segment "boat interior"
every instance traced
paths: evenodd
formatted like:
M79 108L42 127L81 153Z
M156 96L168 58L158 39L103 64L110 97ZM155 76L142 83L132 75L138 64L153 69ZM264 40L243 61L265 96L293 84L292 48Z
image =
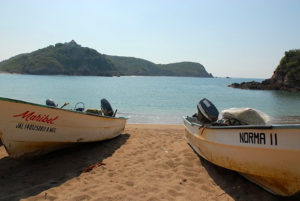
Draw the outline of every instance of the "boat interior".
M283 124L273 125L270 123L270 119L267 115L260 111L250 108L233 108L227 109L222 111L219 117L219 112L215 106L212 102L205 98L201 99L197 105L197 113L191 116L184 117L185 120L190 123L201 127L214 128L222 128L222 129L226 128L230 129L235 128L252 128L259 129L282 128L300 128L300 124Z
M101 109L94 109L88 108L90 109L85 109L85 104L82 102L80 102L76 103L74 108L73 111L82 112L88 114L100 116L104 116L115 117L117 112L117 109L114 111L111 106L111 105L108 100L104 98L105 99L101 99ZM58 108L58 104L57 104L51 99L47 99L46 101L46 105L52 107ZM59 108L61 109L70 104L67 102L60 107Z

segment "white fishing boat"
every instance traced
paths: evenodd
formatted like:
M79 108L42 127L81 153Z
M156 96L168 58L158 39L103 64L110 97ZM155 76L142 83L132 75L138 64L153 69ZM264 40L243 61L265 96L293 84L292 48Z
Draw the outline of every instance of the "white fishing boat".
M193 117L184 117L185 135L187 141L198 154L207 160L219 166L236 171L249 180L257 184L272 193L283 196L290 196L300 192L300 124L278 125L271 125L259 123L261 125L230 125L224 124L224 120L218 122L218 112L213 104L206 99L202 99L198 105L198 114ZM244 115L246 118L252 115ZM238 119L231 118L235 121Z
M121 134L125 127L126 118L120 117L114 117L115 115L109 103L106 99L101 100L102 112L109 116L102 115L97 113L98 110L90 110L84 111L84 104L80 107L76 106L74 110L70 110L59 108L52 102L47 99L47 105L41 105L12 99L0 98L0 137L6 150L11 157L16 158L23 156L31 156L47 152L76 143L100 141L113 138Z

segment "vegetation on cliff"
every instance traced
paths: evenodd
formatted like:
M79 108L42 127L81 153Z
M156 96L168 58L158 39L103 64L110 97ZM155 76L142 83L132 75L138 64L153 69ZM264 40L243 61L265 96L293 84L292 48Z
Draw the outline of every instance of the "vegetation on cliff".
M234 83L228 86L230 86L230 87L246 89L254 89L275 90L298 91L300 91L300 49L296 49L298 50L292 50L285 52L285 56L281 59L280 63L274 72L274 73L270 79L267 79L261 82L261 83L253 81L252 82Z
M128 57L112 56L106 55L107 58L112 61L113 64L119 69L122 74L127 75L156 76L156 75L163 76L183 76L190 77L188 76L199 77L214 77L206 71L203 65L193 62L183 62L167 64L156 64L146 60L132 57Z
M135 75L152 76L183 76L206 77L212 77L212 75L208 73L202 65L198 63L184 62L164 65L162 64L155 64L149 61L142 59L130 57L111 56L98 53L96 50L86 47L82 47L72 40L70 43L57 43L55 46L51 45L45 48L29 53L18 55L0 63L0 71L12 73L48 75L84 75L107 76Z
M285 55L281 60L279 65L275 71L272 77L264 82L266 84L272 84L283 85L289 88L290 87L294 87L296 86L300 87L300 49L296 50L291 50L287 52L285 52Z
M100 54L95 50L78 45L75 41L70 41L72 42L61 44L63 43L57 43L54 47L52 45L42 49L40 49L31 53L18 55L0 63L0 70L12 73L32 74L47 75L96 75L105 76L118 75L119 73L115 66L104 56Z

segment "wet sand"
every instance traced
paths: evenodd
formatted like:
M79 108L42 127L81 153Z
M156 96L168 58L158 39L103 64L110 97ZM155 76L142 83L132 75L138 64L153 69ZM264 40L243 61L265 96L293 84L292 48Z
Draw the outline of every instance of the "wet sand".
M213 200L228 201L235 200L248 201L263 200L267 201L288 200L300 200L300 196L285 198L275 196L248 181L237 173L211 164L197 155L186 142L184 138L184 129L182 125L163 125L129 124L122 135L114 139L102 142L84 144L61 150L29 160L15 160L8 157L3 146L0 146L0 200L68 200L115 201L124 200L141 201L172 200L185 201Z

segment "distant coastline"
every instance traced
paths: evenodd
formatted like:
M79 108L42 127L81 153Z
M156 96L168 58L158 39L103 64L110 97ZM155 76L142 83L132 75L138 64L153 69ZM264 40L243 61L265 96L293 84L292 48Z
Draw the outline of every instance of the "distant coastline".
M96 50L86 47L82 47L73 40L68 43L59 43L34 51L34 52L17 55L7 60L0 62L0 71L5 72L23 74L46 75L70 75L93 76L168 76L191 77L213 77L213 75L207 72L202 64L194 62L182 62L167 64L156 64L147 60L133 57L113 56L98 53Z

